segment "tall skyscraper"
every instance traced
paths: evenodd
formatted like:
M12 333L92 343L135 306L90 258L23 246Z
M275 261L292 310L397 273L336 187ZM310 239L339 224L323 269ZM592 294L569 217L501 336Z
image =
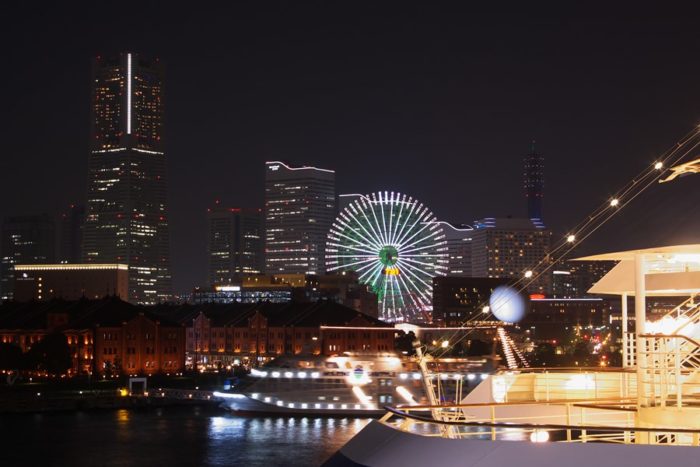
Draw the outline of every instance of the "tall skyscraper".
M543 220L543 214L542 210L544 185L544 159L542 155L537 153L535 149L535 141L532 141L531 151L524 159L524 191L528 206L528 218L532 219Z
M443 228L446 238L449 258L448 259L448 269L446 273L447 276L451 276L472 277L472 235L473 229L469 226L443 222Z
M3 300L12 300L14 288L14 264L43 264L55 262L55 223L53 218L47 214L31 216L15 216L3 218L2 235L0 246L1 261L0 266L0 293Z
M166 199L166 159L164 151L163 118L163 70L158 60L150 60L133 53L123 53L113 57L97 57L93 67L91 119L91 149L89 160L88 198L83 243L83 261L95 263L120 263L129 265L129 300L135 303L150 304L169 299L171 288L169 239Z
M255 274L262 273L264 268L263 255L263 217L261 209L224 208L218 205L208 211L209 234L208 238L209 286L228 284L239 281L242 274Z
M58 249L57 260L61 263L81 263L83 228L85 216L85 207L82 205L70 205L68 210L60 215L58 230Z
M533 269L543 260L547 261L550 247L551 231L547 230L544 225L537 221L529 219L503 218L486 218L475 222L475 229L472 233L472 277L478 277L501 278L515 280L521 279L527 271ZM551 287L551 274L543 274L528 288L531 293L548 293Z
M266 162L265 195L265 269L267 273L304 273L317 274L325 271L325 245L328 232L335 217L336 210L335 172L331 170L305 166L293 167L282 162Z

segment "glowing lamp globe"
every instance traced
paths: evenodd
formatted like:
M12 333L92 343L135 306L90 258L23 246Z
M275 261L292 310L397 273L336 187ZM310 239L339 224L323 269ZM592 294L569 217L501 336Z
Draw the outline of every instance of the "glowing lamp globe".
M515 323L520 321L525 316L526 306L525 300L518 290L508 286L500 286L495 288L490 297L489 302L490 309L497 319L506 322Z

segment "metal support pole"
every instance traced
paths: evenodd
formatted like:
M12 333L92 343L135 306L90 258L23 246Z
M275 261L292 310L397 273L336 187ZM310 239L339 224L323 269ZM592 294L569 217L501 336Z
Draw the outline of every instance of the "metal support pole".
M645 289L645 263L643 254L637 254L635 257L635 325L636 357L638 394L638 405L642 405L642 401L646 404L646 391L644 379L644 370L646 365L645 358L643 354L645 344L640 336L645 333L646 314Z
M674 365L676 393L676 404L678 408L682 408L682 386L681 363L681 349L682 341L676 338L674 348Z
M622 324L622 364L623 368L628 366L628 302L628 298L627 293L623 293L621 299L621 306L622 314L621 318Z

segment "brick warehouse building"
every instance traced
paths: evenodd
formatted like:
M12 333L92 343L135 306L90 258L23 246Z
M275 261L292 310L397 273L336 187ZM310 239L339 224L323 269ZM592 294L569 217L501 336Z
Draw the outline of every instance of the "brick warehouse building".
M47 335L58 332L66 336L73 360L71 374L136 374L175 373L185 370L186 356L190 366L195 362L210 367L218 367L238 362L262 363L280 355L334 355L350 352L378 353L394 351L395 328L377 319L337 303L324 300L312 303L276 303L136 306L112 296L101 300L66 301L57 299L46 302L7 302L0 306L0 342L16 344L25 352Z
M0 306L0 342L16 344L25 352L47 335L57 332L65 335L73 358L71 374L108 373L133 374L174 373L184 370L185 352L185 329L183 325L167 318L155 314L146 307L135 306L113 296L100 300L84 300L72 301L54 300L47 302L7 302Z
M231 364L237 361L263 362L280 355L334 355L346 352L361 352L372 353L393 351L395 330L392 326L335 302L323 300L311 303L210 304L173 306L163 305L158 307L158 314L171 317L187 327L186 345L189 365L195 363L215 367Z

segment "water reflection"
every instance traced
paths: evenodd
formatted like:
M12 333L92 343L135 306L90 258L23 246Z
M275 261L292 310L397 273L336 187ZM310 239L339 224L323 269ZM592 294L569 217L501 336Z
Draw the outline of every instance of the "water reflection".
M218 453L231 450L231 446L236 446L236 461L248 465L261 465L278 463L283 458L285 465L318 465L364 427L370 421L366 419L290 417L243 418L229 415L210 417L208 441L211 465L215 465L219 459Z
M168 465L168 467L183 466L222 466L237 465L270 467L275 465L296 466L315 466L323 462L368 423L369 419L301 417L241 417L210 410L195 411L191 408L167 408L160 410L150 409L7 416L0 417L0 435L6 444L13 447L3 458L1 465L26 465L25 453L32 452L32 462L38 465L99 466L103 467ZM42 449L36 450L35 441L41 439Z

